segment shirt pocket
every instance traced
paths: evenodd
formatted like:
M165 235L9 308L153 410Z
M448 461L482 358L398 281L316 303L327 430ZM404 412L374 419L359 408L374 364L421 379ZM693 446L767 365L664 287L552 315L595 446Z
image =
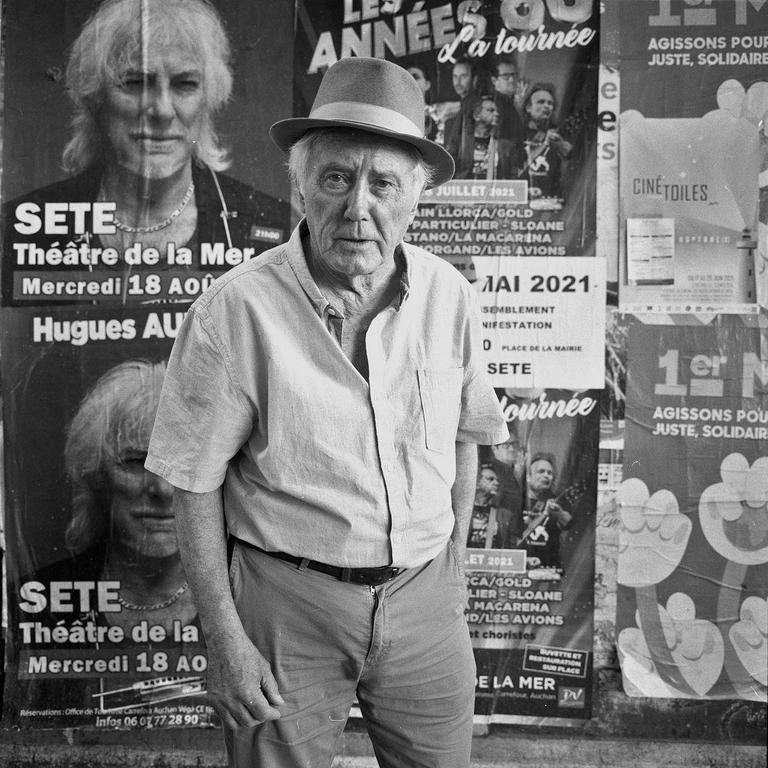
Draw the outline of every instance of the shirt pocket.
M461 408L461 401L464 372L463 367L436 369L418 369L417 373L427 449L441 453L447 453L454 450L455 441Z

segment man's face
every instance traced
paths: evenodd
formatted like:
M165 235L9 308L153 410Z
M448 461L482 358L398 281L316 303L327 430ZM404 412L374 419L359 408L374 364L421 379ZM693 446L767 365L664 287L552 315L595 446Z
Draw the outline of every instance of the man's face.
M483 99L475 113L475 120L476 124L491 129L497 125L499 116L498 109L493 100L489 99Z
M539 459L531 464L527 480L529 490L538 495L543 492L551 489L554 481L554 471L550 462L545 459Z
M518 76L517 71L514 65L506 62L498 63L498 74L491 77L495 90L499 93L508 96L514 95L518 80Z
M499 489L499 481L495 471L488 468L483 468L478 476L477 489L483 492L489 496L495 495Z
M178 554L175 520L172 505L174 489L167 481L143 468L146 451L131 450L121 457L120 463L107 467L107 480L110 497L111 537L115 544L147 557L163 558Z
M537 122L545 122L550 119L554 111L554 99L551 93L545 90L541 90L533 93L526 108L526 112L530 115L531 119Z
M430 82L423 71L418 67L409 67L407 70L418 84L424 94L428 92L431 86Z
M390 270L394 262L394 254L415 214L421 189L421 174L416 162L401 144L369 134L348 132L323 135L311 151L308 164L309 170L301 191L311 240L312 256L318 267L337 279L373 275L379 270Z
M459 98L465 98L471 90L472 84L472 70L469 64L462 62L458 62L453 66L452 75L452 79L453 87Z

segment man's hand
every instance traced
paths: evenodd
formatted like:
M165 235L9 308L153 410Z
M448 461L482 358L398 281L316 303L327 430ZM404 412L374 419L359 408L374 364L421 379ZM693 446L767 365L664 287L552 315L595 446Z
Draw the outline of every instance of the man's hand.
M251 642L237 613L229 583L222 492L220 488L210 492L195 493L177 489L174 496L174 507L180 551L187 578L193 593L208 650L207 686L210 701L226 725L231 728L250 726L281 717L277 706L284 704L268 662Z
M546 502L545 509L548 514L555 520L562 529L567 528L570 523L572 518L571 514L561 507L558 503L551 499Z
M277 707L285 703L280 693L269 664L246 636L237 640L215 641L208 645L207 687L210 702L221 718L225 726L230 728L251 727L263 722L281 718Z
M567 141L554 129L549 129L546 135L546 139L558 153L561 157L565 157L571 152L573 145Z

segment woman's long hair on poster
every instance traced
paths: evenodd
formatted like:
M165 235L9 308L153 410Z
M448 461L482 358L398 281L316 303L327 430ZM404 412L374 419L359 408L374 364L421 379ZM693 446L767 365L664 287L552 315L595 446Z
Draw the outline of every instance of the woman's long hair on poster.
M108 535L110 518L110 502L106 471L109 466L120 464L126 455L146 453L153 425L166 368L165 361L130 360L113 367L99 378L83 399L68 428L64 454L65 469L72 486L72 518L65 532L65 544L74 555L103 542Z
M67 91L75 107L72 122L72 135L63 152L63 165L68 172L77 173L102 162L104 149L99 121L99 113L105 90L110 85L119 84L127 69L141 69L142 46L149 50L162 50L170 46L179 46L199 63L203 78L206 108L200 137L194 148L194 158L217 172L229 166L229 153L220 143L213 124L213 115L226 104L231 95L233 78L230 63L230 45L218 12L205 0L106 0L88 20L71 48L66 73ZM142 7L146 4L147 16L142 18Z

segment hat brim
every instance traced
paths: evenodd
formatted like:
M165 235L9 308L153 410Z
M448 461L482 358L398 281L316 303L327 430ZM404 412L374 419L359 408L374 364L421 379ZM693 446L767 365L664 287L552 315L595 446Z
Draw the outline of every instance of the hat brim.
M433 180L428 186L434 188L450 180L454 176L455 166L453 158L442 146L430 140L380 128L367 123L346 120L311 118L289 118L277 122L270 127L269 134L274 143L284 152L288 152L293 145L310 129L340 127L372 133L408 143L418 149L425 161L433 170Z

